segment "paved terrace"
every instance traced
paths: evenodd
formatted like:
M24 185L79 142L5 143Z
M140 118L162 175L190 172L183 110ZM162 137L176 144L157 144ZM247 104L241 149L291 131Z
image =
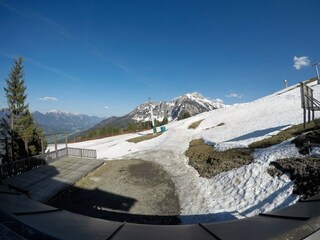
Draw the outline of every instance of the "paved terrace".
M22 191L28 192L32 199L28 198L20 193L0 185L0 239L9 239L104 239L121 240L132 239L175 240L180 239L187 240L196 239L221 240L244 239L248 240L265 239L300 239L313 240L320 239L320 195L298 203L294 205L250 218L226 222L186 225L169 226L161 225L144 225L116 222L92 218L59 209L40 203L47 201L60 191L66 188L94 169L103 164L103 161L88 159L72 158L68 157L4 181Z
M128 239L155 240L175 240L179 239L188 240L194 239L213 240L222 240L244 239L248 240L267 239L299 239L314 240L319 239L320 235L320 195L286 208L247 219L216 223L187 225L170 226L160 225L144 225L116 222L92 218L51 207L27 198L23 195L21 195L0 185L0 239L75 239L79 240L84 239L110 239L124 240Z
M48 164L21 174L10 178L4 181L4 185L8 185L10 187L28 195L30 198L39 202L46 203L60 192L64 190L89 173L100 166L105 162L101 160L91 159L72 157L68 157L53 162Z

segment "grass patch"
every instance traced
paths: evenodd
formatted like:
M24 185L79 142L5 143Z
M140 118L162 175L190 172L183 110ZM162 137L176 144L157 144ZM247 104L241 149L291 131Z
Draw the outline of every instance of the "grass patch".
M251 153L252 150L247 148L241 148L231 149L224 151L216 151L213 147L206 144L204 142L202 139L198 139L190 141L189 148L185 153L189 160L189 165L193 166L198 172L200 176L210 178L220 173L241 167L241 166L250 164L253 160Z
M249 145L249 148L264 148L272 146L278 144L291 138L296 137L304 133L314 130L320 129L320 119L316 119L314 122L308 123L307 124L306 128L303 127L303 124L295 125L287 129L280 132L276 135L270 137L253 143Z
M157 137L161 135L163 133L158 133L154 134L149 134L142 136L129 139L126 141L136 143L141 142L143 141L152 139Z
M222 122L223 123L219 123L218 125L208 128L204 129L207 130L212 129L218 127L223 126L226 124Z
M189 129L196 129L200 124L203 120L204 119L197 121L192 123L188 128Z

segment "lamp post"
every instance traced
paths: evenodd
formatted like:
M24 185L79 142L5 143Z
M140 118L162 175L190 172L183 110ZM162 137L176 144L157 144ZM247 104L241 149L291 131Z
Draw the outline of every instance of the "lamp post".
M155 121L154 119L152 106L151 102L151 98L149 96L149 101L150 111L151 117L150 115L153 129L153 134L156 134L156 130Z
M318 68L319 62L315 62L317 63L312 64L313 67L314 65L316 70L317 76L317 84L320 84L320 81Z

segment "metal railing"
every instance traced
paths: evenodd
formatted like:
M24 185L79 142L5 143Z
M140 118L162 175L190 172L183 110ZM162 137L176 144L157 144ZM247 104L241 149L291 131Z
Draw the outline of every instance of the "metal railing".
M46 165L46 161L40 156L35 156L27 159L23 159L3 164L0 165L0 179L5 179L9 177L17 175L43 165Z
M67 150L67 154L68 156L72 156L84 158L96 159L97 157L97 155L96 150L85 149L73 148L68 148Z
M314 121L314 112L316 111L320 111L320 101L314 98L313 93L313 89L306 84L300 81L301 104L301 106L303 110L303 118L304 128L306 128L307 116L308 114L308 122Z
M3 164L0 164L0 180L23 173L37 167L53 162L62 158L70 156L75 157L92 159L96 159L97 155L96 150L87 149L71 148L66 148L60 149L56 151L45 153L45 155L38 155L31 157L27 159L23 159Z

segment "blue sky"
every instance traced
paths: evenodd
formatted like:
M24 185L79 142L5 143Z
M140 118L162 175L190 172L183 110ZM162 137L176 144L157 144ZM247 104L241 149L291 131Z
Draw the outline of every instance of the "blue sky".
M315 69L310 65L314 62L320 60L319 46L320 40L319 23L320 1L294 1L206 1L202 0L188 1L161 0L157 1L124 0L104 1L56 0L6 1L0 0L0 108L6 104L3 91L14 57L23 56L28 97L31 110L47 111L55 109L105 117L113 115L124 115L150 97L155 101L170 100L185 93L196 91L212 99L222 99L226 104L230 104L250 101L274 92L284 87L283 80L287 79L290 85L315 76Z

